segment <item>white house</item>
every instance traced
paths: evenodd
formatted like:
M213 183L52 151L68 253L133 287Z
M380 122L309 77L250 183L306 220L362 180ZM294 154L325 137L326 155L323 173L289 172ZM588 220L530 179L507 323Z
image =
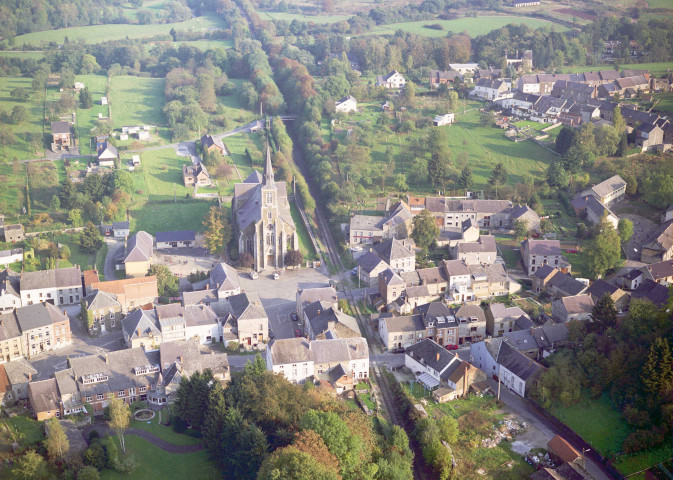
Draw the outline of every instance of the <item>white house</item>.
M335 109L337 113L342 113L357 112L357 100L350 95L348 95L335 102Z
M501 79L480 78L477 82L474 88L470 94L483 99L494 101L504 97L510 92L510 85Z
M118 157L118 153L117 148L113 145L106 141L98 146L97 151L98 165L102 167L114 167L114 162Z
M82 298L82 287L81 272L79 267L66 268L22 273L20 279L20 291L22 306L48 302L56 306L78 304Z
M267 345L266 356L267 369L274 373L281 374L289 381L296 384L302 384L309 378L314 376L314 361L311 353L309 339L301 338L280 339L276 340L272 343Z
M433 123L434 126L442 126L451 124L455 122L455 115L452 113L447 113L442 115L438 115L434 118Z
M376 86L381 86L387 89L402 89L405 87L406 81L404 77L396 70L392 70L388 75L382 76L378 76L377 79Z
M192 338L198 338L200 344L205 344L218 343L222 341L222 325L214 311L210 306L200 305L185 306L185 336L187 339Z
M124 221L122 222L113 222L112 227L113 234L114 238L118 238L122 239L130 235L130 221Z
M473 73L479 69L479 65L476 63L466 63L464 64L448 64L451 70L459 72L460 74Z
M11 250L0 251L0 264L6 268L13 263L18 263L23 261L23 249L21 248L9 249Z

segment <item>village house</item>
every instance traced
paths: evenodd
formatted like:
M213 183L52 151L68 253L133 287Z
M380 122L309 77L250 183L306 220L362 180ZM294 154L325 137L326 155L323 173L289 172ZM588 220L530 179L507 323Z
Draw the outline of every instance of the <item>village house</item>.
M319 287L315 288L298 289L296 296L296 311L299 319L304 319L303 311L307 306L316 302L319 302L324 305L333 308L337 308L338 302L338 296L335 288L331 287Z
M552 318L558 322L567 322L575 320L582 321L587 321L591 319L592 310L595 304L590 294L582 294L581 295L571 296L561 298L552 302Z
M0 312L12 310L21 306L20 285L20 275L9 268L5 268L0 274Z
M372 252L370 251L360 256L357 260L357 265L359 278L363 284L372 287L378 285L379 279L379 274L391 267L387 263Z
M217 297L221 300L241 293L240 279L237 271L225 262L219 262L210 273L209 280L210 285L217 293Z
M22 305L29 305L46 302L59 306L79 303L82 297L82 275L79 267L69 267L71 268L52 269L43 271L27 272L22 273L20 277L20 292Z
M274 341L267 345L266 356L267 369L274 373L281 374L290 382L296 384L303 384L308 379L315 376L315 364L311 347L311 342L307 339L301 337L299 338L280 339Z
M627 183L618 175L615 175L582 192L579 196L591 196L597 199L603 205L608 206L622 199L625 195Z
M626 273L618 277L617 281L620 286L627 290L635 290L642 284L643 280L643 271L638 268L633 268Z
M558 298L566 296L574 296L586 292L587 286L570 275L562 272L557 268L547 265L543 265L536 270L531 276L533 291L538 294L545 292L553 298Z
M394 316L388 313L384 313L379 316L378 323L378 332L387 351L393 351L407 348L425 337L425 325L420 314L407 315L401 316Z
M586 218L594 224L600 224L603 218L615 229L617 229L619 222L619 217L613 213L611 209L592 196L585 197L585 208Z
M5 393L5 402L8 404L28 399L28 386L34 376L37 376L38 373L27 360L20 358L3 364L4 369L6 373L9 384L10 390Z
M45 380L32 382L28 386L28 397L31 409L37 421L42 421L61 416L60 407L60 398L55 378Z
M433 120L433 126L437 126L436 127L440 126L449 125L455 122L455 114L451 113L447 113L440 115L436 115Z
M406 288L406 283L399 275L389 268L378 274L378 289L383 301L384 306L386 306L402 296Z
M510 345L533 360L539 361L554 353L557 349L567 345L569 335L568 326L564 323L557 324L548 324L538 327L531 326L525 329L508 332L503 334L503 339Z
M153 246L154 241L151 235L144 231L140 231L134 235L129 237L127 242L125 254L123 259L123 263L125 267L127 277L140 277L146 275L150 267L154 251Z
M425 285L419 285L417 286L407 286L403 295L393 302L387 305L388 311L395 312L400 315L407 315L413 312L418 307L434 301L439 300L439 296L430 294L428 287Z
M660 225L647 239L644 243L641 249L641 261L647 263L656 263L673 259L673 221L669 221Z
M195 232L192 230L183 230L179 231L157 232L155 236L156 240L156 249L165 249L185 247L193 247L196 245Z
M123 339L128 348L142 348L146 351L157 351L162 341L162 333L155 310L147 310L137 309L122 320L122 329Z
M114 167L116 161L119 157L118 152L116 147L107 141L105 141L98 145L97 146L97 151L98 167Z
M284 257L288 250L295 250L299 248L297 230L291 215L289 203L287 197L287 187L285 182L276 182L274 176L270 150L267 145L265 170L263 177L256 171L252 174L242 183L234 184L234 197L232 201L233 222L236 228L235 238L238 238L238 248L240 253L250 253L254 259L253 269L259 271L269 268L284 268Z
M438 302L432 302L419 306L415 311L421 315L425 328L425 333L424 337L434 341L441 346L458 345L458 322L446 304Z
M530 72L533 68L533 55L532 50L525 50L520 57L518 50L515 58L509 58L506 52L505 58L506 64L513 67L519 71L526 72ZM534 4L537 2L534 1L530 2L516 2L512 4L515 8L521 8L521 6L532 6L529 4ZM539 5L539 2L536 3ZM519 7L516 5L520 5Z
M429 339L425 339L407 348L405 355L405 366L415 374L419 382L432 391L436 401L441 403L465 396L470 392L473 383L486 381L486 374L474 366L460 359L457 354L451 353L435 342Z
M673 285L673 260L666 260L641 267L643 281L645 279L649 279L666 287Z
M569 274L570 266L564 260L560 246L559 240L544 240L526 239L521 244L521 254L525 269L529 275L533 274L537 269L545 265L550 265L563 271L567 268Z
M511 307L507 307L502 303L493 303L488 306L485 314L486 316L486 330L487 334L496 337L500 337L506 332L512 332L515 328L516 320L523 316L527 319L531 318L520 308L515 306Z
M311 340L331 338L351 338L361 336L360 330L356 320L352 316L348 315L329 303L324 303L320 301L316 301L306 306L303 310L303 315L302 320L304 328L304 335Z
M585 293L590 295L595 305L603 296L608 295L613 300L615 309L619 312L623 312L627 310L628 305L630 302L630 295L620 288L613 285L602 279L598 279L587 289Z
M399 240L395 238L391 238L373 246L371 252L389 265L391 269L398 273L410 272L415 270L415 259L414 242L410 239Z
M631 300L638 299L645 299L649 301L659 308L663 307L668 304L669 296L669 288L648 278L645 278L640 286L631 292Z
M159 355L161 373L156 389L150 388L148 392L148 401L154 405L173 404L177 397L177 392L183 378L189 378L192 374L209 369L213 374L214 379L224 384L232 379L227 354L213 351L203 352L197 340L186 340L186 341L165 343L160 346Z
M640 125L638 129L639 135L637 139L637 143L642 152L652 151L656 150L660 147L663 148L664 140L664 131L657 124L646 123Z
M121 328L121 320L123 317L122 310L122 306L113 294L97 290L83 298L83 306L93 319L92 330L100 332L101 334Z
M90 295L98 291L106 294L120 305L122 314L126 314L137 308L155 303L158 298L158 286L156 276L148 276L120 280L97 282L99 281L92 282L87 288L87 294Z
M205 134L200 139L204 152L216 152L223 156L227 154L227 152L221 138L211 136L213 135Z
M513 347L506 338L491 338L470 345L470 353L471 363L495 379L499 378L503 385L509 388L521 397L525 397L545 369L544 367Z
M477 241L471 242L459 242L454 249L451 249L452 256L458 260L463 260L466 265L491 265L495 263L497 256L497 250L495 237L491 235L482 235Z
M191 305L193 306L180 307L184 309L185 327L185 337L188 339L197 339L198 343L203 345L215 343L221 343L223 339L222 324L216 313L210 306L202 305Z
M112 236L113 238L120 239L126 238L130 233L130 221L123 221L121 222L114 222L110 225L103 225L102 233L107 236Z
M20 224L11 224L5 225L2 228L4 238L6 243L14 243L19 242L24 240L24 227Z
M69 150L71 143L71 127L69 122L63 121L59 121L55 122L51 122L52 141L51 146L52 152L58 152L64 150Z
M458 323L458 345L463 345L482 340L486 335L486 316L484 311L479 305L464 304L453 314Z
M342 113L346 114L352 112L357 112L357 100L353 97L350 94L340 99L335 102L335 111L338 113Z
M512 226L518 220L525 221L529 232L541 233L541 223L539 215L531 208L527 205L518 204L513 206L512 211Z
M510 94L510 85L501 79L480 78L476 83L474 88L469 94L485 100L495 101Z
M547 451L551 459L555 461L558 464L576 465L582 469L586 469L586 461L582 454L575 449L562 437L556 434L547 444Z
M390 210L387 216L353 215L350 220L349 229L349 241L351 245L355 245L381 242L383 240L392 238L405 239L409 237L412 230L412 221L413 217L410 207L404 202L397 202Z
M584 103L591 99L595 99L597 96L597 86L589 84L564 80L557 80L552 89L551 96L574 100L578 102Z
M466 242L478 242L480 235L480 230L478 224L472 219L470 218L463 221L459 227L446 227L442 230L440 230L440 235L436 242L439 247L448 245L449 253L455 258L457 254L456 250L459 243Z
M268 317L257 295L248 293L243 293L228 297L228 301L230 305L231 316L236 326L239 344L247 350L254 349L261 349L269 338L268 331Z
M443 84L448 85L454 83L458 79L462 80L463 76L460 72L451 70L439 71L441 70L431 70L429 76L429 83L431 88L436 88Z
M382 76L377 76L376 85L378 87L383 87L387 89L402 89L405 87L406 81L404 77L396 70L392 70L388 75Z
M210 176L204 164L198 161L196 164L186 165L188 164L183 165L183 180L185 187L200 186L208 186L212 184Z
M0 364L18 359L24 356L22 337L21 330L18 321L14 312L0 314Z
M450 63L449 66L450 70L455 71L463 75L468 74L474 74L479 68L479 63Z

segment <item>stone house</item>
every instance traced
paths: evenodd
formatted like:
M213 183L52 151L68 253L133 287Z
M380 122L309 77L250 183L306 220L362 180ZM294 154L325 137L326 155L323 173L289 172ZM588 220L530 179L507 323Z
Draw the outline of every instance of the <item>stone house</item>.
M582 321L586 321L591 319L592 310L594 306L594 302L590 294L586 294L564 297L552 302L552 318L558 322L566 322L574 320Z
M28 398L28 386L34 376L37 376L38 373L27 360L20 358L3 364L11 389L11 399L9 391L5 393L5 401L8 402L13 400L17 402Z
M458 323L458 345L463 345L482 340L486 335L486 316L484 311L479 305L472 305L464 304L453 314Z
M455 259L464 261L466 265L491 265L495 263L497 255L497 250L495 237L491 235L481 235L477 241L473 242L459 242L453 250Z
M11 224L9 225L3 225L2 229L5 241L5 242L12 243L23 241L25 237L24 234L24 227L20 224Z
M213 151L217 152L222 155L226 155L227 153L226 149L220 137L213 137L212 135L204 134L200 139L204 152L209 152Z
M94 321L93 326L93 330L98 331L102 334L111 331L121 329L121 320L123 317L122 306L114 294L107 293L96 289L94 292L86 296L83 301L86 309L93 317Z
M604 217L608 223L617 230L619 221L619 217L610 210L610 208L603 204L594 197L590 196L586 198L586 208L585 210L587 219L594 224L600 224Z
M587 285L577 280L570 275L562 272L558 269L549 265L545 265L537 269L535 273L531 275L533 291L537 293L545 292L554 298L578 295L586 291Z
M318 302L331 308L337 308L338 304L338 296L334 287L319 287L317 288L313 288L299 289L296 294L296 311L299 318L303 320L304 316L303 311L309 305Z
M399 240L395 238L391 238L373 246L371 251L390 266L391 269L398 273L410 272L415 270L415 259L414 242L410 239L405 239Z
M447 70L443 71L437 70L431 70L429 76L429 83L431 88L436 88L442 84L448 85L455 82L457 78L462 80L463 76L460 72L452 70Z
M20 293L20 275L9 268L7 268L0 272L0 311L14 310L22 305Z
M425 337L425 325L420 314L416 314L403 316L394 316L390 314L381 314L378 321L379 329L378 327L379 334L387 351L407 348Z
M512 225L514 225L514 222L518 220L522 220L526 222L529 231L533 231L539 233L541 232L541 224L539 215L531 208L527 205L518 204L518 205L513 206L512 213Z
M641 249L641 261L647 263L656 263L673 259L673 221L669 221L660 225L650 236L644 243Z
M302 320L304 328L304 335L311 340L320 340L330 338L347 338L360 337L361 335L359 327L355 319L341 311L335 306L320 301L316 301L306 306L303 310L303 316Z
M523 263L528 275L532 274L539 268L545 265L549 265L556 268L561 268L563 265L562 260L563 260L559 240L542 240L526 239L521 244L521 252Z
M121 307L121 313L126 314L140 307L152 304L156 302L158 298L158 286L156 276L147 276L120 280L97 282L93 282L86 288L89 295L97 291L106 293L119 303Z
M56 122L51 122L52 139L51 148L52 152L58 152L64 150L69 150L71 143L71 128L69 122L61 121Z
M98 167L114 167L115 161L119 159L119 155L116 147L110 143L105 141L98 145L97 146L97 151Z
M199 186L208 186L212 184L212 181L205 165L198 161L196 165L183 165L183 182L186 187Z
M138 231L135 235L128 237L125 254L123 259L123 263L125 267L127 277L142 277L146 275L150 267L154 251L154 241L151 235L143 231Z
M624 197L627 184L619 175L615 175L582 192L578 196L591 196L597 199L601 203L606 206L610 205Z
M615 309L619 312L627 311L626 310L630 301L630 295L620 288L613 285L602 279L597 279L585 292L590 295L595 305L604 295L610 296L614 303Z
M146 351L157 351L162 341L162 333L155 310L146 310L138 309L125 317L122 321L122 330L124 342L127 344L128 348L142 348Z
M82 275L79 267L69 267L71 268L53 269L44 271L26 272L22 273L20 279L20 292L23 305L31 305L35 303L47 302L56 305L70 305L80 303L82 296Z
M530 318L521 308L515 306L511 307L507 307L502 303L491 303L486 310L486 332L493 337L499 337L503 335L503 333L513 331L515 323L519 317Z
M387 263L372 252L367 252L358 258L357 263L359 277L363 284L372 287L378 285L379 279L379 274L391 267Z
M673 285L673 260L666 260L641 267L641 270L643 274L643 279L648 278L657 283L667 287Z
M254 349L261 349L268 339L268 317L264 309L258 296L254 294L244 293L228 297L231 311L231 315L236 325L239 344L247 350Z
M406 289L406 283L400 276L389 268L378 274L378 289L385 305L389 304L401 297Z
M480 78L476 83L474 89L469 93L485 100L495 101L501 98L510 92L510 85L501 79Z
M0 364L18 359L24 356L22 337L21 329L14 311L6 313L0 314Z
M28 386L28 397L32 411L37 421L42 421L61 416L60 407L60 397L55 378L32 382Z
M432 302L417 307L416 311L421 315L425 328L425 333L424 337L434 341L442 347L449 345L458 345L458 322L446 304L438 302Z
M22 349L25 356L30 358L43 352L53 350L70 345L72 341L70 327L70 318L50 303L39 303L15 309L15 314L22 336Z

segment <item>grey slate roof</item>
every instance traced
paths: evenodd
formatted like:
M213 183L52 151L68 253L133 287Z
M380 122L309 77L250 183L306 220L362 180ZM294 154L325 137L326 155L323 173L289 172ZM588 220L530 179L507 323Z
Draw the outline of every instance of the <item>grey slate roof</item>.
M631 292L631 299L646 299L659 306L665 305L668 299L669 293L668 288L649 279L645 279L643 283L638 288Z
M51 128L52 134L65 134L70 133L70 125L68 122L62 121L58 121L56 122L51 122Z
M81 287L81 272L79 267L72 267L68 268L44 270L45 271L25 272L21 274L20 283L21 290L28 290L48 288L64 288Z
M195 305L213 303L218 302L218 297L216 289L210 289L208 290L202 290L191 292L182 292L182 300L183 306Z
M68 317L62 313L59 309L50 303L39 303L15 309L15 312L21 331L25 333L27 331L60 322L68 321Z
M593 192L600 197L603 197L627 185L627 184L619 175L615 175L592 187Z
M372 252L367 252L358 258L357 263L360 268L364 271L369 274L382 263L387 266L388 264L381 259Z
M544 279L557 269L555 268L550 265L547 264L542 266L535 271L532 276L536 277L537 278Z
M498 354L497 363L513 373L518 377L525 381L532 379L544 371L544 367L517 350L505 341L502 343Z
M445 260L443 263L446 272L448 276L460 276L469 275L470 271L469 269L463 260Z
M211 287L219 291L226 291L235 290L240 288L240 284L238 272L234 268L223 262L219 262L210 273L210 277Z
M130 222L128 221L123 221L119 222L113 222L112 226L114 230L128 230L130 227Z
M321 340L315 340L310 343L310 347L314 361L319 364L326 363L335 363L348 362L352 360L365 359L369 359L369 351L367 343L365 339L361 337Z
M556 255L561 255L560 241L556 240L540 240L528 239L523 242L528 242L529 248L530 253L534 255L545 255L549 256Z
M568 274L558 271L547 283L569 296L578 295L586 289L586 285L580 282Z
M591 295L593 298L598 299L602 298L605 294L610 295L614 294L620 288L614 286L602 279L598 279L587 289L586 293Z
M153 335L160 335L161 333L155 310L145 310L137 309L122 320L122 328L125 333L131 339L146 337L151 333ZM137 335L139 331L141 335Z
M374 245L373 250L376 255L389 264L394 260L409 258L414 256L413 250L405 245L402 241L393 238Z
M451 311L446 304L439 302L432 302L417 307L417 311L421 316L426 326L427 326L429 322L433 322L437 328L449 328L458 326L457 322Z
M460 307L455 313L455 317L458 319L463 318L476 318L478 322L485 322L486 318L484 310L480 306L476 305L471 305L465 304Z
M470 253L493 252L497 252L495 237L491 235L483 235L475 242L462 242L458 244L457 249L458 253Z
M378 274L380 279L381 277L386 285L404 285L405 283L403 279L397 274L389 268Z
M589 313L593 310L594 303L590 295L584 294L580 295L564 297L559 300L564 306L568 314L574 314Z
M124 258L124 262L150 261L153 253L153 239L151 235L144 231L140 231L137 233L129 237L127 245L126 254Z
M57 387L56 380L52 378L51 379L33 382L29 383L29 396L31 399L31 405L36 412L42 412L59 409L60 402L60 398Z
M310 348L310 342L306 339L301 337L299 338L281 339L273 341L270 347L272 361L274 365L279 365L293 363L308 362L312 360L312 356Z
M21 331L17 320L14 312L10 312L8 313L0 314L0 341L2 341L22 336L21 335Z
M646 267L651 275L656 280L668 277L673 275L673 260L667 260L648 265Z
M405 354L417 361L428 366L438 372L442 371L454 357L453 355L433 341L429 339L423 339L423 340L406 348Z
M417 314L408 316L393 316L390 314L383 314L379 317L379 321L385 320L388 332L408 332L423 331L425 328L421 315Z
M241 294L230 296L228 299L231 309L232 314L239 320L254 319L267 318L267 315L262 305L258 295L247 293L241 293Z
M157 242L167 242L190 241L195 241L195 232L192 230L181 230L179 231L175 231L157 232L155 236Z
M112 308L117 307L121 307L121 305L118 301L116 295L111 293L105 292L98 290L96 290L89 295L85 297L85 301L87 306L87 310L94 310Z
M12 385L16 385L28 382L30 376L36 376L38 372L27 360L21 358L5 363L4 366L7 376Z

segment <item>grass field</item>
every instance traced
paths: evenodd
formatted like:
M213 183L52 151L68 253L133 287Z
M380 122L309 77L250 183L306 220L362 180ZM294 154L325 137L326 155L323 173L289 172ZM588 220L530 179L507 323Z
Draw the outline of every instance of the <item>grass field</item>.
M41 151L33 152L30 146L30 135L37 135L40 139L39 145L42 146L43 124L43 105L44 95L32 93L31 78L15 77L0 77L0 107L9 114L15 106L22 105L26 110L26 119L21 125L5 124L1 125L3 129L8 129L14 136L12 143L4 146L0 146L0 162L4 161L21 160L41 156ZM23 88L30 92L29 98L24 101L18 101L10 96L11 91L17 88Z
M293 200L290 204L292 217L296 227L299 241L299 248L304 257L305 260L317 260L317 255L312 243L308 232L297 207Z
M39 60L43 58L44 54L42 51L37 51L33 52L23 51L18 52L12 51L0 51L0 57L9 58L16 58L25 59L32 58L36 60Z
M672 69L673 71L673 62L660 62L658 63L622 64L619 65L619 70L630 69L644 69L649 70L650 73L658 77L662 76ZM582 66L563 67L563 73L581 73L590 71L609 70L614 70L615 66L614 64L602 64L604 65Z
M21 437L20 444L25 445L32 445L41 442L44 438L44 431L42 427L42 423L35 420L27 416L21 415L16 415L18 416L11 417L6 420L7 424L15 430Z
M174 432L172 428L159 423L159 415L158 411L154 418L148 421L140 421L132 420L130 426L132 428L144 430L166 441L176 445L193 445L199 443L201 440L191 436ZM161 413L164 422L169 414L168 410L163 410Z
M596 399L590 398L587 392L583 392L579 402L569 407L554 407L551 412L596 449L604 456L614 455L622 450L622 445L629 432L629 428L620 412L616 409L606 394Z
M144 1L141 8L137 8L131 5L130 3L122 6L123 14L128 17L135 20L137 19L137 15L140 10L147 10L153 13L158 17L164 14L164 8L166 1L164 0L147 0L149 1Z
M347 15L308 15L280 12L260 12L262 18L266 17L272 20L284 20L290 22L294 20L305 22L310 22L318 24L329 24L347 20L351 16Z
M192 229L198 232L203 230L202 222L208 210L212 205L210 202L201 200L178 200L177 204L169 201L159 203L143 202L139 202L134 205L130 211L131 221L131 231L136 232L143 229L152 235L159 231L166 231Z
M552 28L556 31L566 31L567 27L544 20L534 18L515 16L484 16L482 17L468 17L452 20L441 20L437 19L399 23L378 26L371 31L370 34L393 34L398 30L410 33L431 37L442 37L446 36L448 32L457 33L466 32L472 38L489 33L490 31L498 29L509 24L523 24L532 28L547 27ZM443 30L437 30L425 27L425 25L433 25L436 24L442 25Z
M127 454L133 454L138 465L132 476L144 480L163 480L171 478L188 478L192 480L210 480L222 477L210 461L205 450L194 453L184 454L173 454L165 451L136 436L128 435L125 438L126 442ZM129 479L129 476L107 469L101 472L100 477L103 480Z
M671 440L670 438L661 446L654 449L630 455L623 455L618 457L612 464L624 475L628 475L643 470L672 458L673 454L671 450Z
M164 79L127 76L116 76L111 79L111 88L110 99L112 118L115 126L154 125L163 125L165 121L162 111L164 104Z
M673 93L663 93L659 94L655 94L654 97L655 99L659 100L654 108L655 110L669 113L673 113Z
M69 261L70 264L79 266L83 270L91 268L97 268L102 276L104 266L104 262L108 247L104 242L103 245L95 254L90 254L81 250L79 246L79 234L72 234L70 235L57 235L54 237L54 241L59 244L67 245L70 250L71 254ZM66 267L62 263L61 268Z
M184 199L187 194L193 193L193 188L184 187L182 172L183 165L191 164L190 158L178 156L173 148L164 148L166 149L143 151L140 155L142 170L132 173L135 181L136 194L145 197L149 202L179 199Z
M217 97L218 104L224 108L223 114L233 122L234 127L247 123L259 117L258 112L253 112L248 110L241 95L237 95L245 80L240 79L231 79L230 77L229 82L236 86L232 95L222 96Z
M66 35L71 41L81 39L90 44L113 40L144 38L160 35L168 35L171 29L178 31L203 32L223 25L215 14L193 18L184 22L146 25L120 24L95 25L29 33L15 37L15 44L20 45L26 44L38 46L47 44L51 42L62 43Z
M51 162L35 162L26 165L30 189L31 208L33 213L42 212L51 210L49 204L55 194L59 193L60 183L56 165Z
M200 40L188 41L176 42L176 45L183 45L195 47L200 49L204 51L220 47L221 48L233 48L233 41L224 39L218 39L216 40Z
M75 77L77 82L82 82L92 95L93 103L93 107L89 109L82 109L78 101L77 118L77 126L80 142L80 154L85 155L95 153L95 143L91 143L91 129L96 125L99 112L106 118L109 114L109 106L100 104L100 98L106 95L107 77L102 75L79 75Z
M7 216L16 215L20 213L21 206L25 204L25 188L26 180L25 165L16 163L12 165L0 164L0 183L4 186L0 191L0 211Z

